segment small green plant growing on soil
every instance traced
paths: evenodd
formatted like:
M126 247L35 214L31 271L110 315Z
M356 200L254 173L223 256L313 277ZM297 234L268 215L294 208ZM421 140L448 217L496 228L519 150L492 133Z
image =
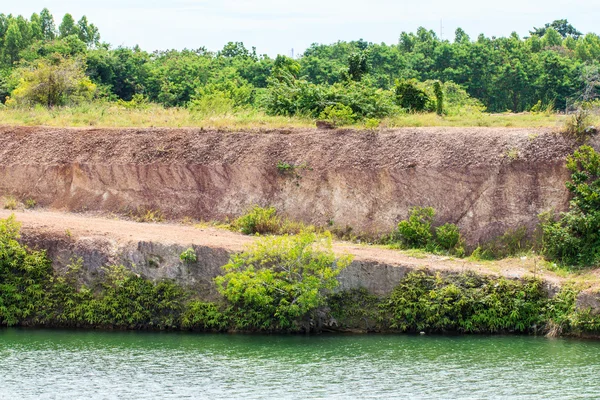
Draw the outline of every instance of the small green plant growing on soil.
M5 197L4 198L4 209L12 210L16 210L18 206L18 202L16 198L12 196L7 196Z
M214 278L219 291L232 305L238 329L257 329L268 330L272 329L297 330L301 324L310 329L310 313L324 303L326 295L338 285L336 276L352 262L350 257L336 257L332 250L331 235L319 235L312 233L305 233L295 236L269 237L255 243L246 251L231 258L229 263L223 267L227 274Z
M506 151L505 155L509 160L514 161L518 159L519 157L519 151L517 148L513 147Z
M188 248L180 254L180 260L185 263L188 264L192 264L197 262L197 256L195 250L192 248Z
M534 248L534 242L529 238L527 226L520 226L522 227L507 229L505 233L479 245L471 254L471 258L475 260L491 260L517 256L528 253Z
M447 251L450 251L457 248L458 246L462 246L462 238L458 227L454 224L447 223L435 229L435 239L437 244L443 249Z
M33 198L29 198L25 200L24 204L26 209L32 209L36 207L37 205L37 204L36 200L32 199Z

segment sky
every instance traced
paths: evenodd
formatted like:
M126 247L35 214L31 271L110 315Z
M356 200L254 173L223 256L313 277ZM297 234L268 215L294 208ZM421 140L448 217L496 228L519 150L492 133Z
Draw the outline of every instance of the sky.
M565 0L503 0L499 1L479 0L361 0L218 0L6 0L1 0L0 13L29 16L47 7L54 16L57 26L65 13L71 13L77 21L83 14L100 29L102 40L114 46L139 46L146 51L205 47L212 51L220 50L228 41L242 41L248 49L255 45L259 54L278 55L301 54L310 44L362 39L376 43L397 43L401 31L414 32L420 26L433 30L447 39L453 39L456 28L461 26L474 40L481 32L488 36L508 36L513 30L523 37L533 28L554 20L567 18L579 31L600 33L596 20L600 14L600 0L570 0L567 6Z

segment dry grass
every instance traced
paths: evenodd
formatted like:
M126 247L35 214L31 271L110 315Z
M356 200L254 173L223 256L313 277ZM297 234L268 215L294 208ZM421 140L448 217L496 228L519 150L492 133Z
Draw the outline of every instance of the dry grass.
M72 107L48 109L41 106L29 109L11 108L0 108L0 121L7 125L78 127L186 127L198 127L220 129L249 129L306 128L315 126L315 121L309 118L299 117L268 116L262 112L254 110L240 110L230 114L216 115L208 115L181 108L167 108L157 105L149 105L143 108L132 109L123 107L113 103L91 103ZM440 117L434 113L422 114L405 114L383 119L380 124L380 128L443 126L465 127L470 126L499 127L564 127L566 116L548 113L492 114L473 112L462 115ZM353 127L365 128L364 123L360 122Z

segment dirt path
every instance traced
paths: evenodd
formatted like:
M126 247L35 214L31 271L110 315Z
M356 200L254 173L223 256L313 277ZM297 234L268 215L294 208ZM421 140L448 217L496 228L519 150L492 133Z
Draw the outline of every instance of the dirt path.
M87 215L45 211L18 211L0 210L0 218L4 219L13 214L22 225L22 231L63 235L68 231L73 238L102 237L122 242L143 241L167 244L195 245L226 249L230 251L241 251L247 245L253 242L255 238L216 228L200 228L178 224L162 224L142 223ZM337 254L352 254L355 260L375 262L382 264L443 271L472 271L515 278L532 275L536 264L535 259L513 259L491 262L476 262L431 255L420 255L412 256L400 251L344 242L335 242L334 249ZM536 272L549 282L559 283L565 279L549 271L538 271ZM599 271L594 271L585 275L586 280L594 281L598 279Z

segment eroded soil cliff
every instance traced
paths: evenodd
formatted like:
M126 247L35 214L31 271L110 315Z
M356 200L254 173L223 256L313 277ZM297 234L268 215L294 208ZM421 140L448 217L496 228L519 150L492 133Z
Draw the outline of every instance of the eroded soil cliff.
M388 233L415 206L432 206L437 210L440 222L457 223L471 244L481 241L522 225L532 228L537 224L537 214L550 209L563 210L568 206L568 194L564 184L569 176L564 166L565 157L572 151L573 144L549 130L480 128L411 128L373 132L353 131L287 130L264 132L219 132L194 129L67 129L0 126L0 195L13 195L22 200L29 198L48 208L69 211L102 211L126 213L139 209L159 209L170 219L188 217L205 220L221 220L241 215L252 205L273 206L290 218L324 226L351 227L355 233ZM285 170L277 167L280 162L298 167Z

